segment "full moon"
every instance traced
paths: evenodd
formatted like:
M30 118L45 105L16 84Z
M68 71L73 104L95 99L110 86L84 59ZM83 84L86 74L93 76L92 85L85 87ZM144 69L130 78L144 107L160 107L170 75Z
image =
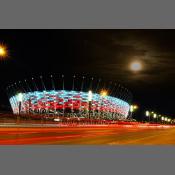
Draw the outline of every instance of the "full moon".
M135 72L137 72L141 70L142 70L142 65L139 61L135 61L130 64L130 69Z

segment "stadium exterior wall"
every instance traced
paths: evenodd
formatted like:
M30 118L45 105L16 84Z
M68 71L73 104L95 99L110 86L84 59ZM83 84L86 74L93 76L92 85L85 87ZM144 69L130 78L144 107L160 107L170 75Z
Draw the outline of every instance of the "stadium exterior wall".
M88 92L75 91L71 90L46 90L42 91L37 91L22 93L22 98L21 103L18 98L18 94L8 97L14 114L18 114L20 110L20 113L27 114L27 113L34 114L43 114L63 116L68 117L74 116L78 117L87 118L90 116L95 119L101 119L101 118L113 120L120 119L126 119L128 116L130 106L129 103L119 98L110 96L102 96L99 94L92 92L92 98L89 102L88 96ZM20 109L19 108L20 105Z

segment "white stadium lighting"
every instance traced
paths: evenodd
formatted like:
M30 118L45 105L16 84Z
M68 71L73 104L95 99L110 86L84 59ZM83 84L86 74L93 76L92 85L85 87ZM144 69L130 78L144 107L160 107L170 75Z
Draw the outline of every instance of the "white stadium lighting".
M89 102L92 101L92 91L89 91L88 94L88 100Z
M17 96L18 101L21 102L22 102L23 98L23 94L21 93L20 92Z
M115 90L115 86L110 89L108 89L110 93L109 95L107 90L103 89L99 91L100 86L98 87L99 82L94 81L92 86L92 81L88 81L85 88L85 78L83 78L81 82L75 82L80 80L75 79L74 78L72 82L68 77L68 84L65 88L65 82L61 76L62 87L57 88L54 85L54 80L53 75L51 76L52 88L45 86L44 82L41 75L39 80L33 79L34 84L36 80L43 84L40 90L37 86L37 82L34 91L29 88L27 83L23 84L24 88L22 87L19 89L14 90L12 85L11 95L10 93L9 101L14 114L18 114L20 110L22 114L29 114L27 113L35 114L48 115L48 117L52 118L52 115L68 117L73 116L85 118L89 118L89 110L91 115L95 120L95 118L99 119L103 113L103 118L106 118L110 120L126 119L129 114L131 99L131 95L129 91L124 90L121 92L117 89L120 93L112 94L112 90ZM136 105L132 105L131 110L135 111L138 107ZM29 91L19 93L21 88L25 89L29 89ZM87 92L87 87L90 89ZM126 99L126 94L128 96Z

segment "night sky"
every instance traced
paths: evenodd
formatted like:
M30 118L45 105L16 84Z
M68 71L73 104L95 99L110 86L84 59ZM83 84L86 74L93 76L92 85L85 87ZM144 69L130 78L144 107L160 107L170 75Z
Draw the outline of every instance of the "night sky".
M140 112L146 109L150 109L161 114L169 115L175 118L174 107L175 92L174 94L175 84L174 80L175 74L175 30L0 30L0 42L6 44L9 50L9 59L1 61L0 66L0 83L1 87L0 98L0 105L2 109L9 105L4 87L9 83L29 77L47 74L59 74L66 73L71 75L75 74L84 75L88 74L89 76L101 77L106 80L116 81L122 84L132 92L133 96L133 103L140 105ZM127 67L133 60L139 60L143 64L143 68L140 72L134 73Z

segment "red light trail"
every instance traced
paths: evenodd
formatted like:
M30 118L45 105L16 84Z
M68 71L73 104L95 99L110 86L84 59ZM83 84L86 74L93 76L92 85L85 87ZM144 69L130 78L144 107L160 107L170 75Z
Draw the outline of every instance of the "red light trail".
M11 127L9 128L5 127L0 129L0 145L17 145L38 144L66 144L70 145L75 144L75 145L84 144L82 145L88 144L93 145L98 144L102 145L133 144L171 144L175 144L173 140L172 134L175 134L175 127L168 125L147 125L141 124L143 125L112 125L108 126L104 125L100 126L95 125L89 126L69 127L62 126L58 127L42 127L44 128L38 127ZM169 134L171 138L170 140ZM163 141L168 140L165 142Z

